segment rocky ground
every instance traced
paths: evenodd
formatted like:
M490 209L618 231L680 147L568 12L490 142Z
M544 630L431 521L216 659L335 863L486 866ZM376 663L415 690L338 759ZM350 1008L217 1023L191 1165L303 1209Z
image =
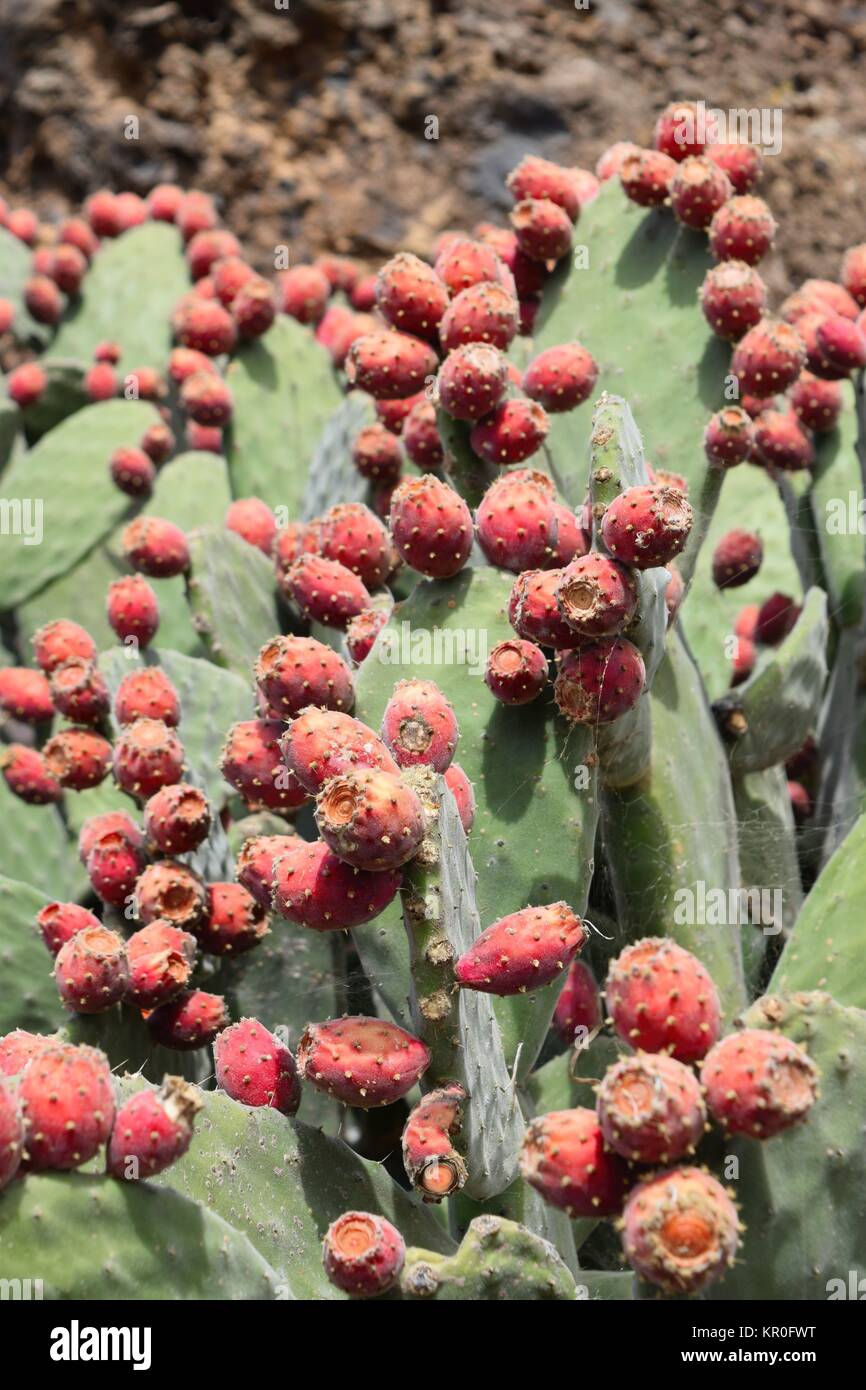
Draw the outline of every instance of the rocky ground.
M863 171L866 164L866 8L839 0L703 0L686 7L678 0L593 0L582 10L571 0L144 0L0 0L0 190L13 201L33 203L50 219L101 185L144 191L162 179L197 185L218 195L227 221L266 265L276 244L289 242L294 260L328 249L357 255L374 266L399 247L428 251L435 233L506 208L502 178L526 150L591 167L604 146L621 137L647 142L657 110L673 96L704 100L715 107L776 107L783 112L783 150L768 162L765 189L783 228L775 261L763 268L779 291L810 274L836 275L840 250L865 236ZM138 139L125 139L129 116L138 117Z

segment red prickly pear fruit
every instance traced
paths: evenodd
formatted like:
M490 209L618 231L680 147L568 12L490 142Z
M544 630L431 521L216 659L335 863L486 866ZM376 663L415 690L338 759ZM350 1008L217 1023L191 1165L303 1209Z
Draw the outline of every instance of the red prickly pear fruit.
M752 673L757 659L757 649L752 639L741 635L735 635L732 659L731 686L736 686L743 683Z
M742 1029L721 1040L703 1060L701 1078L711 1116L729 1131L762 1140L769 1139L805 1119L818 1096L819 1070L803 1048L780 1033L758 1029Z
M390 615L383 609L368 609L358 615L350 621L346 629L346 646L353 664L358 667L366 659L373 647L378 634L387 623Z
M385 743L401 768L423 765L430 766L437 772L443 773L452 762L459 737L458 723L452 706L435 682L414 678L396 682L385 709L380 732Z
M257 276L252 267L239 256L226 256L213 263L211 274L216 296L225 307L229 308L241 289Z
M223 453L222 431L216 428L200 426L188 420L185 428L184 437L186 445L189 450L213 453L219 455Z
M214 1043L216 1081L221 1089L233 1099L248 1106L274 1108L286 1115L294 1115L300 1105L301 1087L297 1067L290 1051L256 1019L245 1018L219 1034Z
M628 627L635 617L638 604L637 587L633 573L625 564L597 552L574 559L562 572L556 593L559 610L568 625L583 637L595 637L613 635Z
M263 909L268 910L271 905L274 875L274 864L278 858L306 844L298 835L277 835L273 836L253 836L245 841L237 861L237 879L249 891L256 902Z
M51 771L42 755L33 749L21 744L9 744L0 753L0 768L7 785L14 795L28 804L43 805L58 801L62 794L61 784Z
M679 489L662 484L643 484L631 488L615 497L605 510L601 523L601 536L606 549L620 561L644 569L666 564L678 554L686 544L693 522L693 512L687 497Z
M449 297L448 288L430 266L411 253L399 253L386 263L379 272L376 283L376 303L380 313L390 326L403 332L427 339L435 339L437 327L448 305Z
M218 1033L229 1025L229 1017L223 997L200 990L195 989L182 992L147 1015L146 1022L153 1042L180 1051L194 1050L212 1044Z
M88 728L69 728L61 730L45 743L42 752L45 766L63 787L76 791L82 791L101 785L112 766L112 750L108 740Z
M112 366L103 362L96 362L87 372L84 379L84 389L89 401L94 403L113 399L118 395L119 387L117 375ZM116 485L125 491L118 479L120 471L119 464L116 468L112 459L110 471Z
M147 498L151 495L156 476L156 470L152 461L144 451L138 448L119 448L113 453L109 462L109 472L112 480L117 488L127 496Z
M542 907L528 907L501 918L481 933L474 943L455 963L454 974L459 986L499 996L509 996L543 987L563 971L586 942L588 934L581 920L565 902L559 902Z
M237 328L232 316L218 301L205 299L198 293L189 299L175 315L174 324L175 335L180 345L199 351L211 357L220 356L233 351L237 338Z
M597 1114L605 1139L612 1149L631 1162L668 1164L693 1154L703 1135L706 1123L706 1109L697 1077L690 1067L666 1055L639 1052L636 1056L624 1058L607 1070L597 1091Z
M632 1047L648 1052L666 1052L681 1062L690 1063L703 1057L717 1040L720 1029L721 1010L717 991L705 967L697 958L671 940L663 938L646 938L625 949L610 965L606 986L607 1005L617 1034Z
M149 799L144 808L145 826L149 840L161 854L180 854L192 852L207 838L211 824L211 812L206 796L196 787L186 783L177 783L162 788Z
M479 544L490 564L518 573L535 568L542 568L551 562L559 539L560 511L565 513L563 530L567 528L569 513L557 504L550 481L545 475L527 469L505 474L495 480L486 491L476 512L476 527Z
M760 461L769 466L787 471L795 471L811 468L815 460L814 443L791 408L784 411L769 409L762 412L754 424L754 452Z
M145 200L150 218L159 221L174 222L184 198L183 190L177 184L158 184L152 189Z
M370 313L376 306L376 290L378 278L376 274L369 274L357 282L350 293L350 301L353 308L359 312Z
M754 433L752 421L746 411L737 406L728 406L711 416L704 433L704 448L707 459L712 463L726 467L732 467L746 460L754 447Z
M508 616L512 626L520 637L545 647L563 650L577 644L580 639L563 618L559 610L556 594L564 572L561 568L542 571L527 571L520 574L514 582L509 601Z
M549 682L548 661L541 649L535 643L522 639L505 640L497 645L489 653L485 675L485 683L496 699L505 705L518 706L528 704L537 698Z
M391 432L398 436L402 434L405 421L414 406L426 398L425 392L430 386L429 380L423 391L419 390L406 398L374 400L374 408L379 421Z
M696 106L692 102L678 101L669 104L657 118L653 135L653 145L655 149L664 153L678 163L691 156L703 154L707 137L711 138L711 133L702 128L702 123Z
M298 522L290 522L278 529L273 548L276 572L279 577L284 569L289 568L293 562L303 554L317 554L317 535L315 523L308 525Z
M256 946L267 935L269 930L264 911L241 884L229 882L213 882L206 886L207 904L205 916L195 929L199 944L206 953L219 956L240 954Z
M196 943L192 936L167 921L156 919L130 936L126 944L129 975L125 996L127 1001L142 1009L154 1009L169 1001L187 986L196 960Z
M403 1132L402 1149L404 1167L413 1187L425 1202L438 1203L463 1187L467 1177L466 1165L454 1146L453 1140L460 1132L466 1092L457 1084L428 1092L412 1110Z
M371 315L354 313L343 305L331 305L326 310L317 326L315 335L317 340L331 356L334 365L342 367L351 344L357 339L374 330L378 330L380 326Z
M98 1014L115 1006L125 995L129 980L129 971L124 941L120 936L98 923L75 933L62 947L56 957L54 974L61 1000L68 1009L83 1014Z
M39 322L51 325L57 324L63 312L63 298L59 289L53 280L46 275L34 275L26 281L23 290L23 296L25 304L32 317Z
M180 402L183 409L198 424L223 428L231 421L233 409L233 399L231 391L223 379L212 372L203 372L191 374L184 382L180 391Z
M371 597L363 581L349 569L338 561L311 554L302 554L281 577L280 582L285 597L292 601L303 616L328 626L344 629L350 620L371 606Z
M252 720L237 722L229 731L221 754L220 767L225 780L241 794L249 809L289 810L303 804L307 799L307 794L287 771L280 756L279 739L283 726L278 720Z
M92 1047L55 1043L33 1055L18 1084L18 1095L23 1118L26 1165L30 1171L71 1170L89 1161L108 1140L114 1119L115 1105L110 1067L103 1053Z
M197 233L214 228L218 220L215 206L210 196L198 190L194 189L184 194L176 207L174 220L186 242L192 239Z
M579 214L581 203L574 171L537 156L527 155L506 178L506 184L516 203L526 200L549 200L564 210L571 221L575 221Z
M439 370L437 381L439 400L444 410L455 419L474 421L486 416L501 401L508 378L508 360L494 347L481 343L470 343L449 353Z
M337 710L350 708L354 702L354 691L351 673L343 659L330 648L314 639L290 635L275 637L260 650L254 670L257 686L275 717L288 720L310 706Z
M353 463L359 473L370 481L384 483L397 480L402 470L403 460L400 445L393 433L380 423L375 423L362 429L354 441L352 448Z
M11 400L23 410L35 404L41 399L48 384L47 374L36 362L23 364L11 371L7 379L7 392Z
M626 196L641 207L656 207L667 201L669 185L676 171L676 162L662 151L639 149L623 158L619 171L620 181Z
M322 319L332 292L331 283L321 270L311 265L298 265L277 275L278 301L280 311L305 324L317 324Z
M510 215L510 221L517 238L519 249L531 259L543 262L560 260L570 252L573 239L572 220L566 212L550 199L537 199L527 198L518 203Z
M140 367L126 374L124 385L127 393L131 398L159 402L166 395L166 386L164 380L155 369L148 367Z
M395 898L401 883L400 871L370 873L355 869L338 858L325 843L319 841L299 846L274 862L273 907L287 920L315 931L339 930L360 926L378 916Z
M323 1244L323 1263L326 1274L331 1283L344 1292L355 1297L368 1298L385 1293L397 1283L405 1261L405 1244L398 1230L381 1215L349 1210L329 1225Z
M626 1203L623 1220L623 1246L628 1261L641 1276L671 1294L688 1295L697 1294L721 1278L734 1262L739 1243L739 1222L736 1208L720 1183L709 1174L695 1167L681 1167L647 1178L633 1189Z
M866 242L851 247L844 253L840 277L843 286L847 293L862 307L866 306Z
M821 371L817 374L828 380L840 379L866 366L866 337L858 324L839 314L828 314L816 327L816 344L821 357Z
M184 751L179 739L172 729L161 720L140 718L124 728L114 747L114 776L120 789L141 800L146 800L163 787L181 781L184 768Z
M150 584L140 575L123 576L112 582L109 587L106 606L108 622L119 639L124 643L133 638L140 648L145 648L150 644L159 628L159 607L156 595Z
M246 340L254 340L264 335L273 324L277 313L277 302L274 288L263 278L256 276L248 281L240 288L232 301L231 311L239 338Z
M385 400L405 398L416 394L423 386L426 378L435 375L438 364L436 351L420 338L392 331L369 333L355 340L350 346L345 359L345 370L349 383L376 398Z
M331 777L318 793L315 816L321 835L339 858L359 869L390 870L400 868L415 855L424 837L426 827L422 804L414 790L392 774L377 769L359 768Z
M73 217L60 224L59 235L61 243L75 246L90 262L98 249L99 242L87 222L83 218Z
M80 657L74 657L54 668L50 680L51 694L55 708L67 718L82 724L99 724L110 711L111 701L107 685L95 664Z
M368 588L379 588L386 580L392 568L392 555L389 535L384 525L372 511L360 502L336 504L317 523L318 549L323 558L338 562L357 575Z
M590 968L581 959L573 959L565 983L558 999L552 1022L553 1028L562 1041L569 1045L579 1041L584 1044L593 1032L602 1025L601 1001L597 984Z
M14 1077L21 1073L32 1059L58 1043L58 1035L41 1035L18 1029L0 1038L0 1077Z
M735 260L753 266L762 260L771 247L778 227L766 202L758 197L747 194L732 197L716 210L709 227L709 245L712 253L718 261Z
M121 541L126 558L135 570L151 578L170 578L188 571L190 560L188 542L183 532L171 522L155 517L140 517L130 523L123 531Z
M794 626L801 610L792 598L776 591L766 599L759 609L757 616L754 636L757 642L764 645L778 645L790 632Z
M812 799L806 788L799 782L792 780L787 780L787 788L795 824L800 825L811 816L813 809Z
M135 896L139 919L146 925L158 921L193 932L206 914L206 887L192 869L181 863L170 860L161 860L150 864L142 872L137 882Z
M608 147L599 157L596 163L595 171L598 178L603 183L618 175L623 161L627 156L639 152L639 147L632 142L626 141L619 141Z
M518 307L516 298L506 287L495 282L482 282L461 291L449 304L439 326L439 336L442 348L446 353L468 343L483 343L505 350L517 334L518 320Z
M508 288L507 271L495 248L481 240L455 235L448 243L440 249L436 257L434 267L435 274L446 286L453 298L469 287L486 282L499 283Z
M798 377L806 364L806 351L802 338L796 329L782 320L765 317L742 338L735 349L731 363L731 370L738 379L741 392L763 398L785 391Z
M29 209L20 208L9 211L5 224L8 231L17 238L31 246L35 243L39 230L39 224L35 214Z
M454 796L458 813L464 832L468 836L474 823L476 811L476 805L473 784L464 770L459 764L452 762L444 774L444 780Z
M23 722L36 723L51 719L54 709L49 682L43 672L24 667L7 667L0 669L0 710Z
M392 496L390 518L392 538L401 557L410 568L429 578L450 578L464 568L471 552L473 539L472 516L467 504L457 491L428 473L419 478L410 476L399 485Z
M788 393L791 406L795 414L805 428L818 432L830 431L835 427L841 414L843 406L842 388L839 382L822 380L808 371L803 371Z
M665 590L665 602L668 616L667 621L668 628L673 622L678 613L685 595L685 585L681 574L672 563L668 568L669 572L669 578Z
M45 674L49 675L61 664L76 657L88 661L95 661L97 654L96 644L87 632L76 623L61 619L43 626L35 633L32 640L36 662Z
M621 1211L630 1183L629 1170L625 1160L607 1148L594 1111L579 1108L546 1113L532 1120L524 1137L520 1158L520 1174L549 1204L565 1212L571 1219L615 1216Z
M36 920L46 947L52 955L56 956L60 950L72 937L86 928L100 927L100 923L93 913L75 903L53 902L43 907L37 915Z
M357 768L373 768L398 776L398 765L378 735L361 722L346 714L308 707L291 722L281 739L281 750L287 766L307 792L315 795L330 778Z
M424 1042L394 1024L363 1016L346 1016L338 1020L308 1024L298 1045L297 1060L301 1076L315 1087L342 1102L366 1109L390 1104L408 1093L427 1069L430 1061L430 1051Z
M85 866L91 853L104 834L116 834L136 852L143 853L144 847L144 836L139 826L124 812L110 812L88 818L82 826L78 842L79 858Z
M767 304L766 286L757 271L743 261L725 260L707 271L699 293L701 308L708 323L716 335L728 341L737 342L764 318Z
M134 193L128 191L119 193L115 200L115 206L119 229L122 232L144 223L147 219L147 209L143 199Z
M235 237L224 229L208 228L195 233L190 239L185 252L192 279L197 281L209 273L213 265L220 260L229 257L240 257L241 248Z
M558 654L558 673L553 687L558 710L572 722L591 725L611 723L636 705L643 691L646 676L644 663L639 651L632 643L621 637L605 637L584 643L575 650L566 650Z
M522 378L522 388L527 395L551 413L570 411L589 398L596 386L598 375L598 366L590 353L576 341L550 348L541 353L531 361Z
M357 282L361 272L357 263L350 258L329 253L319 256L314 263L316 268L324 274L328 280L332 290L350 294Z
M705 151L706 156L722 169L727 176L736 195L740 196L750 193L760 180L763 170L763 158L760 150L756 146L743 143L720 143L709 145Z
M689 156L679 164L670 181L668 189L672 207L676 217L683 224L694 229L702 230L708 227L719 210L732 197L733 189L724 171L706 156Z
M131 844L121 831L104 831L97 839L86 861L86 866L92 887L103 902L118 908L124 907L128 898L133 894L137 880L143 866L143 857L140 850Z
M258 497L234 500L227 509L225 517L225 527L268 556L272 552L277 533L277 523L273 511Z
M176 689L161 667L151 666L131 672L121 680L114 698L114 713L118 724L125 726L141 719L158 720L174 729L179 724L181 715L179 699Z
M471 447L478 456L495 465L502 466L522 462L538 451L546 438L549 428L548 417L542 406L533 401L513 399L504 401L487 416L474 425L470 435Z
M168 1168L187 1151L193 1136L194 1117L203 1105L198 1089L179 1077L167 1076L158 1090L144 1090L130 1097L117 1111L107 1149L107 1172L115 1178L135 1181L152 1177Z
M24 1131L17 1100L11 1087L0 1081L0 1192L7 1186L19 1169L23 1151Z
M735 529L723 536L716 546L712 558L712 569L714 582L719 589L737 587L746 583L758 573L763 559L763 545L759 536L740 529Z
M171 430L164 423L160 422L149 427L141 437L139 446L158 467L173 455L175 444L175 438Z
M406 418L402 437L407 457L422 471L440 467L444 459L444 449L437 425L436 412L433 403L425 399L415 405Z

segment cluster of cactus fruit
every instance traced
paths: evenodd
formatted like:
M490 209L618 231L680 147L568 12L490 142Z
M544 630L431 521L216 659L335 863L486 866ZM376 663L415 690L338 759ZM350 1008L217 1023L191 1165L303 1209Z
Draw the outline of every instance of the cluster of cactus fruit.
M757 268L778 230L758 185L758 149L694 140L688 103L660 115L652 148L613 145L591 173L528 155L509 176L510 224L442 234L430 259L399 253L372 275L340 256L259 275L204 194L161 185L147 197L99 192L59 228L0 205L1 328L16 357L0 398L0 465L5 506L44 505L44 539L6 530L0 541L0 788L14 833L0 865L0 934L10 997L0 1013L0 1242L4 1268L28 1268L27 1191L54 1169L68 1174L50 1198L73 1209L81 1180L134 1260L148 1227L130 1192L145 1181L155 1229L192 1230L186 1206L209 1210L192 1258L201 1296L532 1298L714 1296L814 1297L843 1254L812 1226L794 1256L784 1242L809 1201L796 1184L803 1165L848 1194L839 1224L862 1233L862 1108L866 1003L856 925L858 818L866 803L862 734L863 539L828 536L822 507L861 492L854 386L866 361L866 245L847 252L839 283L809 280L772 316ZM378 1110L403 1164L388 1176L365 1160ZM290 1198L262 1153L293 1151ZM205 1176L247 1164L244 1197Z

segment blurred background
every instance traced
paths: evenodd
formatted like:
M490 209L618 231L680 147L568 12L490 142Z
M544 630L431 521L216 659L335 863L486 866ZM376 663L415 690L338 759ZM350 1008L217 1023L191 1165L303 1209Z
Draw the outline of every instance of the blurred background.
M217 197L222 214L263 268L272 267L274 244L288 242L294 261L328 250L356 255L374 268L398 248L427 253L437 232L506 211L504 176L526 151L591 168L606 145L622 138L648 144L657 111L676 96L722 107L779 107L783 113L782 151L768 160L762 189L782 227L764 278L780 293L809 275L836 277L841 250L864 237L866 138L866 5L836 0L643 0L589 0L589 9L577 9L573 0L118 0L0 0L0 193L54 220L100 186L144 192L161 180L201 187ZM138 140L125 139L129 116L138 117ZM439 139L425 139L433 116Z

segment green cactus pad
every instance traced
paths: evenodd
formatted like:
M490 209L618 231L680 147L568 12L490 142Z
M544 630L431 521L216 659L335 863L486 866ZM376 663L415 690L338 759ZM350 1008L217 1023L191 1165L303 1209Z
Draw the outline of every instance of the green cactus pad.
M113 1071L135 1071L148 1080L158 1084L167 1075L180 1076L191 1082L203 1083L213 1074L213 1058L209 1048L179 1051L153 1044L149 1030L139 1011L125 1005L119 1005L101 1014L93 1015L65 1014L64 1036L72 1043L97 1047L106 1054ZM127 923L127 927L134 927L136 923ZM203 981L201 987L208 988L207 983Z
M866 534L866 518L862 510L863 488L862 465L858 455L858 417L852 402L853 391L850 382L844 382L845 406L837 426L833 431L818 434L815 438L816 458L809 495L822 564L830 596L831 614L835 622L843 627L857 625L862 614L866 574L863 563L864 538Z
M578 1296L574 1277L552 1245L513 1221L490 1215L482 1215L473 1220L457 1252L448 1256L424 1249L408 1248L400 1286L404 1297L444 1301L467 1300L574 1301Z
M767 945L792 929L802 906L803 896L796 847L794 821L784 768L775 767L733 777L733 790L737 816L740 864L743 887L748 890L772 895L765 900L775 920L768 922L762 906L760 924L744 924L742 930L743 951L750 994L756 994ZM781 910L777 915L775 909L777 901Z
M28 407L22 413L22 422L30 440L40 437L77 411L89 403L84 386L85 364L79 361L58 359L53 357L41 359L40 364L47 378L45 390L39 401Z
M355 467L351 456L352 444L361 430L377 419L371 398L360 392L353 392L340 403L326 424L313 456L299 510L300 520L309 521L321 515L338 503L367 501L369 485Z
M217 526L205 526L190 536L191 570L187 585L187 597L195 627L212 660L251 681L255 660L262 646L280 630L276 606L275 578L271 562L259 551L233 532Z
M0 839L0 874L15 878L25 873L34 887L56 899L76 899L86 888L87 878L77 856L75 843L64 823L63 815L57 806L33 806L25 804L9 790L4 779L0 779L0 823L4 827ZM66 799L66 808L71 808L78 798L71 792Z
M43 942L35 921L36 915L49 899L30 885L0 876L0 970L7 985L0 994L0 1036L17 1028L46 1033L54 1032L62 1023L65 1016L52 974L53 960Z

